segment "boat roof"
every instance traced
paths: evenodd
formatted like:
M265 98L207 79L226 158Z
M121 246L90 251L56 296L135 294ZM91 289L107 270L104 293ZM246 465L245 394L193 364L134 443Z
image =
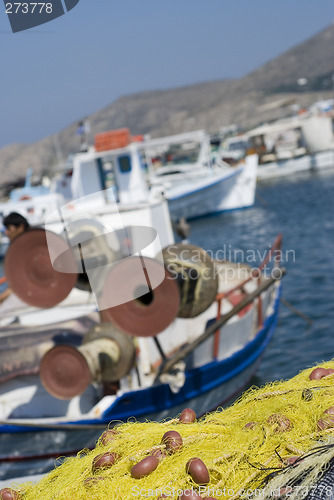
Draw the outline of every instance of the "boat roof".
M268 133L272 133L289 130L290 129L294 129L302 126L304 119L300 117L292 117L292 118L267 124L264 124L249 131L247 133L248 136L251 137L268 134Z
M202 141L204 138L209 137L208 133L204 130L199 130L195 131L189 132L153 139L149 139L142 141L145 146L160 146L160 145L181 143L189 141Z

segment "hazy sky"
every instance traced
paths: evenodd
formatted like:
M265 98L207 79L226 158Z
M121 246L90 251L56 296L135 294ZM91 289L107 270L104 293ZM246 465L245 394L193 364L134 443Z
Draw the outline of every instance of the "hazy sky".
M140 91L169 88L218 79L242 76L297 44L306 40L334 22L334 0L117 0L81 0L74 9L57 19L37 28L13 34L2 1L0 5L0 44L1 98L0 147L13 142L33 142L53 133L89 114L106 106L122 95Z

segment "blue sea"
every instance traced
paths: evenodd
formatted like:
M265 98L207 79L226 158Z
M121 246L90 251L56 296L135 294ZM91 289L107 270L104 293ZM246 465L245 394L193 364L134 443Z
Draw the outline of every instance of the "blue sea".
M284 179L258 184L256 204L250 209L231 212L195 221L191 225L191 241L209 250L214 254L220 250L237 256L244 254L248 258L254 254L260 258L264 250L269 248L278 233L283 234L283 265L288 270L283 280L283 299L293 306L301 315L291 311L287 306L281 303L279 322L273 338L263 358L253 384L262 385L269 381L290 378L304 369L322 361L332 359L334 355L334 169L315 174L304 174L297 177Z

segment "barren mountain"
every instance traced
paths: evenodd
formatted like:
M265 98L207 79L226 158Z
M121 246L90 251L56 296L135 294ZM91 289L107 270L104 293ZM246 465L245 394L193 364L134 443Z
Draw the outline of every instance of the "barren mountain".
M95 133L122 127L129 127L133 134L148 134L155 137L204 128L213 134L226 125L237 124L245 128L254 126L261 122L274 119L290 114L292 103L304 107L317 100L333 97L334 71L334 23L328 28L269 62L240 79L215 81L161 91L149 91L121 97L110 105L88 117L91 129L89 140L92 144ZM32 144L13 144L0 149L0 173L3 184L23 176L29 166L33 166L35 173L51 171L58 163L56 151L60 149L64 158L78 150L79 138L75 133L77 126L77 121L55 135ZM297 83L300 78L307 79L307 84L302 86Z

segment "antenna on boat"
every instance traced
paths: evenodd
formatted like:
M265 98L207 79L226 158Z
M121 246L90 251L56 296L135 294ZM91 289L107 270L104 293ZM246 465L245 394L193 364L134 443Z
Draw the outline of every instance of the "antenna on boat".
M90 125L89 120L85 118L84 120L79 121L78 126L76 132L76 134L80 136L80 149L79 147L80 152L87 152L88 150L88 143L87 138L88 140L88 135L90 132Z

